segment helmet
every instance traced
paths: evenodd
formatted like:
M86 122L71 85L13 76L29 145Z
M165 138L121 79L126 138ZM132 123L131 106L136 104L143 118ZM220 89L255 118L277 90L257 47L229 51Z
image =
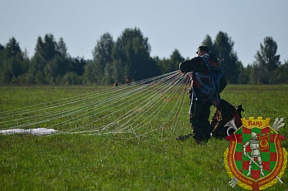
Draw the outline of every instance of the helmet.
M252 132L251 135L252 139L256 139L257 138L257 134L254 132Z

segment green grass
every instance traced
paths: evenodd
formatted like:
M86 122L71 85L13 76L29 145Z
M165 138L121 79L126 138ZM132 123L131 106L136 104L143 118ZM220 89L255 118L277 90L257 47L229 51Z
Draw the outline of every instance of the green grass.
M191 132L188 120L188 99L185 99L184 108L179 117L178 125L180 129L167 130L168 134L152 133L140 139L127 139L122 135L101 135L101 136L81 134L74 135L62 134L47 136L15 135L0 135L0 190L244 190L238 186L232 189L229 185L230 178L225 170L223 154L225 150L229 146L229 142L225 140L211 139L207 145L201 146L197 145L193 139L182 142L174 140L178 135ZM235 105L242 104L245 111L242 117L256 116L269 117L273 122L276 117L285 117L285 122L288 118L288 86L259 86L229 85L222 94L223 98ZM41 102L51 101L91 92L104 87L88 86L6 86L0 88L0 99L1 112ZM288 174L287 169L281 179L285 184L278 183L266 190L288 190ZM287 130L282 128L280 133L288 138ZM288 143L287 138L282 144L288 151ZM167 114L163 114L159 118L159 123ZM215 110L211 107L211 113Z

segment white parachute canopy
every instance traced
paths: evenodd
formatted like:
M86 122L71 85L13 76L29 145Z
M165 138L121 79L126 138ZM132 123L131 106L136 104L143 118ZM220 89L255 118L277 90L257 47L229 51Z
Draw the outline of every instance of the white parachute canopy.
M0 134L6 134L4 135L15 134L23 134L40 135L46 135L54 133L58 132L56 131L58 130L43 128L38 128L34 129L12 129L4 130L0 130Z

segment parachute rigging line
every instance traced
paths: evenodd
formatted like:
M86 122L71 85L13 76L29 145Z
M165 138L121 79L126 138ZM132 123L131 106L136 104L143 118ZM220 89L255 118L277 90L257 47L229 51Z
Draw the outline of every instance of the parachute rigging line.
M180 71L174 71L169 73L114 87L106 87L86 93L64 98L57 100L44 102L19 108L12 110L0 112L0 129L10 129L21 128L25 129L46 128L52 128L57 130L57 134L83 134L100 135L109 134L122 135L126 138L130 137L139 138L143 136L148 136L152 134L164 136L167 136L177 129L173 125L182 110L182 106L185 100L184 92L187 88L188 81L187 75L183 75Z

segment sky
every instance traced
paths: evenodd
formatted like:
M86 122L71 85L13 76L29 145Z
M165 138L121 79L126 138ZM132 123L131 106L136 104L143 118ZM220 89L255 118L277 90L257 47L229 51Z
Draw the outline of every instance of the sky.
M280 54L281 63L288 60L288 0L202 0L88 0L12 0L0 0L0 44L6 45L13 36L19 44L22 51L27 50L30 57L34 56L34 50L39 36L43 38L47 34L53 34L56 41L62 36L68 49L68 53L73 57L83 57L87 59L92 59L92 51L103 34L110 33L115 41L128 28L139 28L148 41L151 47L151 57L157 56L161 58L168 58L176 48L184 58L191 58L195 56L196 50L208 34L214 40L220 31L226 33L234 43L234 50L237 54L239 60L246 66L254 62L256 53L260 50L260 44L264 42L264 37L272 37L278 46L277 54Z

